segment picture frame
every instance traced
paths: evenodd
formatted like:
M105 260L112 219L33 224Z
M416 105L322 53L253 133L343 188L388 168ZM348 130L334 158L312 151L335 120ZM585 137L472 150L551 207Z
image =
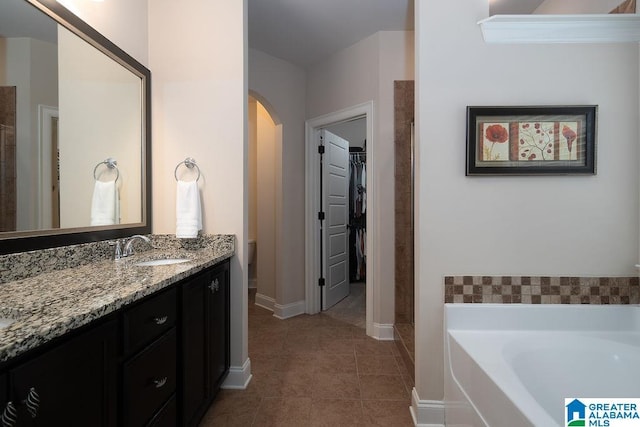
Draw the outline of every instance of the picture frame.
M493 107L467 106L466 176L483 175L554 175L577 174L592 175L596 173L596 141L597 105L576 105L572 106L510 106Z

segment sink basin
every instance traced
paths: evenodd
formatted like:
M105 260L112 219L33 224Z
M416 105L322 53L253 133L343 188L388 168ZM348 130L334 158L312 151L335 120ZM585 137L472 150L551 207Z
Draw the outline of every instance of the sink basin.
M11 325L14 321L13 319L4 318L0 318L0 329L6 328L7 327Z
M168 258L166 259L161 259L139 262L134 265L139 266L157 266L170 265L188 262L192 260L184 258Z

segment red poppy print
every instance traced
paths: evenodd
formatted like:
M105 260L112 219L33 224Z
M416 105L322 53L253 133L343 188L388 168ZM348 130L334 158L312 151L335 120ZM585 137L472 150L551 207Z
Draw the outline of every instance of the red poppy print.
M482 158L486 161L509 161L509 136L508 123L484 123Z

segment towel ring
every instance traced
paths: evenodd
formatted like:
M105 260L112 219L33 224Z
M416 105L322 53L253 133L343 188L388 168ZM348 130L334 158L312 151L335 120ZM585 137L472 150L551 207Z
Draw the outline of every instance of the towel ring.
M201 175L200 170L197 164L196 163L195 159L189 157L184 160L184 161L180 162L175 168L174 173L175 180L178 181L177 171L180 166L180 165L184 164L188 169L192 169L195 167L198 173L198 175L195 181L199 181Z
M119 170L117 167L117 161L113 158L107 158L107 159L103 161L98 163L95 167L93 173L94 178L97 182L98 178L96 174L97 170L101 165L105 165L110 169L115 169L117 175L115 179L116 183L119 177Z

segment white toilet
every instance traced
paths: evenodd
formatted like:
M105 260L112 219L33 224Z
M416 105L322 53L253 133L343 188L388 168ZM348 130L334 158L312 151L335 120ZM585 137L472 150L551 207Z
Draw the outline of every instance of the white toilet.
M252 265L255 254L256 243L254 239L249 239L248 242L248 257L247 255L249 265Z
M257 286L256 273L256 269L254 264L254 260L256 249L256 243L255 239L248 239L248 252L247 256L248 264L249 269L248 270L249 283L248 284L249 288L256 288Z

